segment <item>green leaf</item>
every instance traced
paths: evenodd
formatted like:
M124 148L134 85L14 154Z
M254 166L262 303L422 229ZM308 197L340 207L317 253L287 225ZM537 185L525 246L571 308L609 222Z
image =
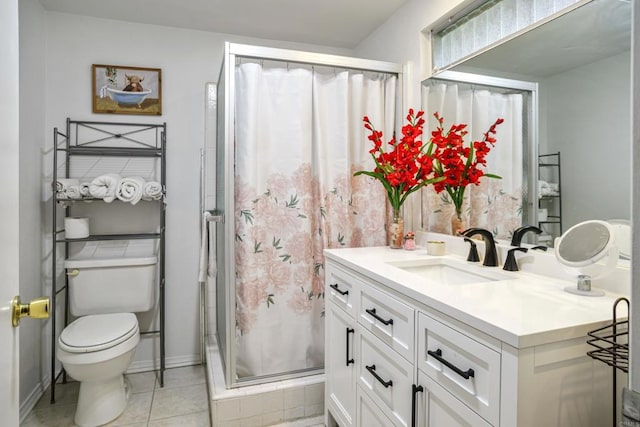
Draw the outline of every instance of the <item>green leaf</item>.
M275 235L273 238L272 244L274 248L278 250L283 248L280 245L281 239L277 239L277 241Z
M296 208L299 201L297 194L291 196L289 201L287 202L285 202L286 207L291 208Z
M292 257L288 254L284 254L279 256L281 259L282 257L282 262L286 262L287 261Z
M263 252L260 247L262 243L260 242L255 241L254 244L254 253L259 253Z
M268 294L267 299L267 306L269 309L270 305L274 305L275 303L274 298L273 300L274 294Z
M240 215L241 217L245 219L245 223L248 223L253 225L253 219L254 217L250 210L248 210L244 209L246 210L241 210Z

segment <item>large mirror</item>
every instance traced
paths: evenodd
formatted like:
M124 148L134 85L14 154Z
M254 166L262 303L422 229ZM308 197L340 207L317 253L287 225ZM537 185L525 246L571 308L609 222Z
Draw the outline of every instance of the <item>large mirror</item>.
M537 102L529 103L535 111L523 113L534 120L523 125L536 127L523 139L534 147L523 149L523 181L537 180L525 186L525 194L522 208L523 222L538 225L544 230L544 243L553 245L553 239L575 224L592 219L611 221L618 226L623 234L628 231L631 208L631 83L630 79L631 5L630 0L593 0L492 48L463 60L445 70L530 82L537 85ZM433 81L429 79L423 82L423 88L433 86ZM423 108L428 104L423 92Z

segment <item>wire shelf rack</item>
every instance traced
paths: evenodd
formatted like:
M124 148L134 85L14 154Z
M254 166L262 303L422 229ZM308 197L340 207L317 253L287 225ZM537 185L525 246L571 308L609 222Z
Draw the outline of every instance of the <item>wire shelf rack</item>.
M597 349L588 351L587 355L608 365L627 373L629 366L629 346L628 342L629 326L628 317L623 320L618 320L617 311L619 304L624 303L626 304L627 313L629 313L629 300L626 298L618 298L613 305L613 310L612 323L588 333L589 338L586 342Z

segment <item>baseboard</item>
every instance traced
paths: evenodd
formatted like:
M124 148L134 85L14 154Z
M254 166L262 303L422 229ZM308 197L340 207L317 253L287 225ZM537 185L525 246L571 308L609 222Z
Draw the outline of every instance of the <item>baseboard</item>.
M201 358L199 354L194 354L190 355L173 357L169 357L165 358L165 369L187 366L198 365L202 363ZM129 367L125 373L129 374L134 373L152 371L160 369L160 362L158 358L154 360L150 360L134 361Z
M24 402L21 403L19 410L20 424L22 424L26 418L31 412L45 392L49 386L50 382L50 376L48 375L40 381L28 395Z

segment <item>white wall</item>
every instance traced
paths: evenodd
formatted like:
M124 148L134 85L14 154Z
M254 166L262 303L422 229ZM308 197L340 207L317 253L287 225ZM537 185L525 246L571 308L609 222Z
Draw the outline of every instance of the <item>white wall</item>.
M540 135L541 147L546 147L547 152L561 151L562 167L562 190L563 226L565 230L579 222L591 219L629 219L631 211L630 195L631 191L630 101L630 54L627 52L567 71L542 80L539 85L545 108L541 110L541 119L546 122L546 132Z
M166 256L166 347L167 367L200 362L199 329L199 291L197 281L199 238L199 182L200 152L204 139L205 83L217 80L222 58L224 41L264 45L339 54L351 53L340 49L254 39L214 33L91 18L59 13L46 13L46 146L51 147L50 131L56 126L63 128L67 117L79 120L89 120L167 123L167 195ZM91 114L91 64L106 64L162 68L162 117ZM143 368L153 356L150 346L143 344L137 352L134 367ZM47 175L51 173L51 165L45 165Z
M409 66L405 73L405 109L410 107L419 108L420 104L420 84L421 76L430 74L430 70L420 64L429 62L430 50L426 38L422 35L422 30L428 27L455 8L472 3L472 0L410 0L373 33L360 43L354 51L356 56L404 64Z
M20 98L19 118L20 138L19 163L19 179L20 245L19 249L20 295L24 302L43 295L50 295L46 288L41 267L44 256L42 251L41 186L42 179L41 172L43 141L45 137L45 13L38 0L21 0L19 4L20 80L19 86ZM25 415L46 385L42 381L47 382L49 361L47 347L49 321L28 320L20 323L20 391L21 413Z

